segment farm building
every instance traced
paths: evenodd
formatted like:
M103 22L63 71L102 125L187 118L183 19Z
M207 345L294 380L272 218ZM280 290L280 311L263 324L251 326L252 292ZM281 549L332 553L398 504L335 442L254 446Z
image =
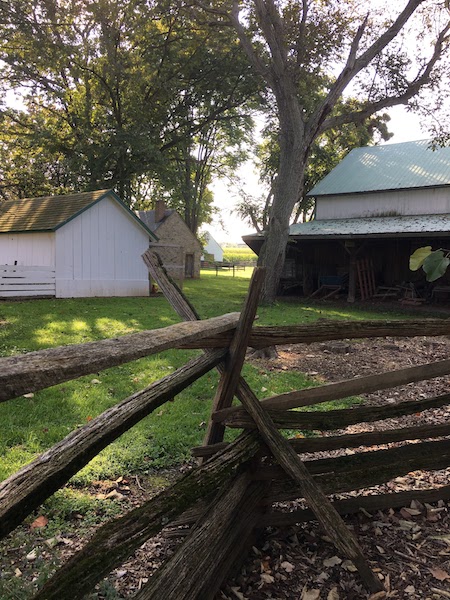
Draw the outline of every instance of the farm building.
M200 243L181 217L174 209L167 209L164 200L157 200L155 210L139 211L138 216L156 236L159 240L157 244L152 244L153 249L159 254L166 269L171 277L176 280L181 281L185 278L200 278L200 261L202 250Z
M322 180L307 194L316 199L316 217L313 221L291 225L285 264L281 282L281 290L290 288L306 295L346 290L349 302L358 297L409 295L414 298L427 298L438 290L425 281L422 271L415 272L409 271L409 257L418 247L430 245L434 248L450 248L450 148L431 148L429 141L418 141L354 149ZM262 246L263 234L244 236L244 240L257 254ZM437 285L442 292L449 282L440 280Z
M112 190L101 190L60 196L32 198L3 202L0 206L0 297L31 296L81 297L108 296L144 296L149 294L149 281L147 269L140 256L148 249L149 241L158 239L120 199Z
M223 250L222 248L209 232L205 232L204 236L206 243L203 249L204 261L209 260L215 262L223 262Z

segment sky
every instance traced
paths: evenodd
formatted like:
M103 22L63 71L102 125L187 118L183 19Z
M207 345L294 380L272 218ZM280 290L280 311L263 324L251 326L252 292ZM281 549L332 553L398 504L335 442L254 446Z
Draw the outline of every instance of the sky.
M234 244L241 244L243 235L254 233L254 229L239 218L233 211L237 198L233 190L229 190L225 182L215 181L212 187L214 195L214 205L219 211L219 216L210 224L204 226L202 230L208 231L219 244L227 243ZM419 117L406 111L401 105L387 111L390 115L389 130L395 135L387 142L382 144L389 144L426 139L427 135L421 130ZM250 161L242 166L239 173L244 188L247 193L257 197L264 192L258 181L258 175ZM219 220L223 220L223 228Z

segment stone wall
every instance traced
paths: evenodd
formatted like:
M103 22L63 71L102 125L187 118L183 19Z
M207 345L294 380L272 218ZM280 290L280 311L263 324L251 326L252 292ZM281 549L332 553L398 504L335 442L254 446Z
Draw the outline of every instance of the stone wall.
M189 229L178 213L174 212L157 227L155 232L159 239L159 244L166 257L166 261L162 255L161 256L164 264L175 264L176 268L172 277L178 281L180 280L180 274L183 279L186 275L195 278L200 278L200 259L202 251L201 245ZM192 275L185 274L185 271L187 262L185 257L192 254ZM169 273L170 275L170 269L166 267Z

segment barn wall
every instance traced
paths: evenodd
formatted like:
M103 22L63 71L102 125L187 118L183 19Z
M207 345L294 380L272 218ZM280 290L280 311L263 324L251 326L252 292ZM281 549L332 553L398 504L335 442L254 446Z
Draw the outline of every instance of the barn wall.
M149 236L116 201L110 198L105 198L56 231L56 297L125 296L145 296L149 294L148 270L140 257L149 246Z
M317 199L316 214L316 220L351 218L378 216L412 215L431 214L450 214L450 188L437 188L425 190L407 190L384 192L323 197Z
M36 233L0 234L0 264L5 265L12 265L39 266L54 267L55 261L55 236L53 232L47 233Z

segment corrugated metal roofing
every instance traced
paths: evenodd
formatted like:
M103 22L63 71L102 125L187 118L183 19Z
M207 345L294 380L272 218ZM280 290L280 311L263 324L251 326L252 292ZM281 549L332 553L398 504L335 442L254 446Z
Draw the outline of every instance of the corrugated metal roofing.
M298 236L305 238L344 237L349 238L353 237L394 236L404 236L409 235L422 236L442 233L446 235L450 234L450 213L440 215L424 215L414 216L359 218L332 220L314 220L309 222L290 225L290 236Z
M308 196L317 196L415 188L450 185L450 147L431 149L429 140L418 141L378 146L357 148L353 150L323 179L309 192Z
M109 195L125 208L141 227L148 231L152 238L158 239L119 198L112 190L99 190L95 191L64 195L10 200L0 203L0 233L15 233L53 231L57 229L86 210L91 206Z

